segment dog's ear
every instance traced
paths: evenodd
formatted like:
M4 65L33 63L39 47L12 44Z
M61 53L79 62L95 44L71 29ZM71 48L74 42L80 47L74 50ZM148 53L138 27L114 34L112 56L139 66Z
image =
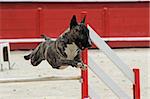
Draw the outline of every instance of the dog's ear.
M71 30L74 26L78 25L76 18L76 16L74 14L73 16L70 23L70 28Z
M85 15L81 22L82 23L84 24L85 23L86 15Z

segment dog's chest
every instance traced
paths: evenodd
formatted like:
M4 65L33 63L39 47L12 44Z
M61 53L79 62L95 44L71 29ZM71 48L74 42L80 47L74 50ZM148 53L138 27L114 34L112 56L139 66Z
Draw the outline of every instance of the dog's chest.
M67 47L65 48L65 52L67 55L67 59L71 60L75 59L74 58L78 53L78 48L75 43L71 43L73 44L67 44Z

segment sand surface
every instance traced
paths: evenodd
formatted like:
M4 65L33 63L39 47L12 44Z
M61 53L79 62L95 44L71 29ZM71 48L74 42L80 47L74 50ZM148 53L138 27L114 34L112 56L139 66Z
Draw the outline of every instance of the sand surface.
M76 80L77 81L70 81L66 80L68 81L51 81L39 82L17 83L10 83L4 84L0 83L0 99L81 99L81 85L80 81ZM44 61L37 67L33 67L30 63L29 61L25 61L22 57L30 52L31 51L11 51L11 58L12 62L16 62L12 70L8 70L8 67L6 62L4 65L4 71L0 71L0 79L19 78L37 77L54 76L80 76L80 69L69 67L63 70L60 70L52 69L46 61ZM150 95L150 67L149 69L150 63L150 48L132 48L130 49L114 49L114 50L117 54L131 69L135 67L137 67L141 69L141 94L142 98L140 99L149 99ZM95 61L99 66L103 67L103 70L110 75L113 80L133 99L132 96L132 84L119 70L101 51L97 50L89 50L89 54ZM93 72L89 70L89 83L97 94L102 98L100 99L119 99L102 81L97 78Z

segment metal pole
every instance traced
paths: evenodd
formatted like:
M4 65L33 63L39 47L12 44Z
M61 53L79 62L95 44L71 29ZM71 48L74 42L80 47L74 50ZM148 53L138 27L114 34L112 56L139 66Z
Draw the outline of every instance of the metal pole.
M86 70L82 70L81 72L82 82L82 99L88 98L89 97L88 94L88 67ZM87 58L88 54L87 56L88 50L87 49L82 52L82 56L84 64L88 64L88 59Z
M82 70L81 72L82 82L82 88L81 86L82 94L82 99L88 99L89 98L88 91L88 67L86 70ZM88 62L88 51L86 48L82 53L82 59L85 65L86 64L87 66ZM84 17L85 16L87 15L87 12L86 11L82 11L81 14L81 21Z
M83 80L82 85L82 99L83 99L90 97L88 95L88 67L87 70L82 71L84 70L82 70L81 72L82 82ZM87 66L88 62L88 51L89 50L85 49L82 54L82 56L84 64L86 64ZM85 16L87 15L87 12L86 11L82 11L81 14L81 21L84 17Z
M134 68L133 70L135 78L135 83L133 85L133 94L134 96L133 95L134 99L141 99L140 94L140 71L141 70L137 69Z

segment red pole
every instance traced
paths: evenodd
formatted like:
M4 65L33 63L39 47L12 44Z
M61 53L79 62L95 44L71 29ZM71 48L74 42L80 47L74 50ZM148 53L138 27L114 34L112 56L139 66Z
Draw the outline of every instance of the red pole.
M44 32L42 31L42 27L40 26L44 25L42 23L42 8L40 6L38 9L38 21L37 19L38 25L38 36L42 34L40 33Z
M88 67L86 70L82 70L81 72L82 82L82 88L81 86L82 94L82 99L88 99L89 95L88 97ZM88 51L86 48L82 53L82 57L84 64L86 64L87 66L88 62ZM82 19L86 14L87 16L87 12L85 11L84 11L82 12L81 13L81 21Z
M82 70L81 72L82 82L82 90L81 88L82 92L82 99L88 98L88 67L86 70ZM82 52L82 56L84 64L88 64L88 58L87 60L88 54L88 50L86 49Z
M140 73L139 69L133 69L134 74L135 78L135 83L133 85L133 89L134 99L140 99Z

